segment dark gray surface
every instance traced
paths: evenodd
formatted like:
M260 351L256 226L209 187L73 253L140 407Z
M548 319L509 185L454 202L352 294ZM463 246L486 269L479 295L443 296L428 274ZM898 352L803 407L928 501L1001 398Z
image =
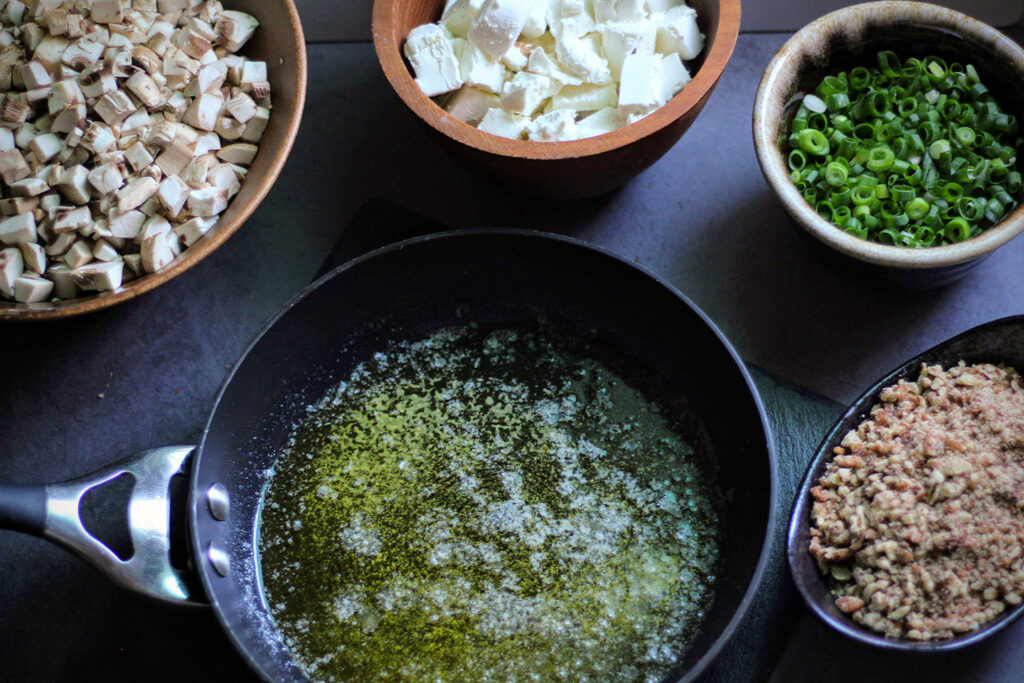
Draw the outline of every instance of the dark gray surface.
M698 123L668 155L625 189L596 201L552 205L497 189L452 163L386 86L369 44L311 45L309 106L295 150L275 189L248 223L208 260L165 286L133 302L74 321L0 327L0 350L7 362L0 386L0 479L22 483L60 480L85 473L145 448L196 440L227 369L262 322L309 281L353 214L371 197L385 197L453 227L488 225L545 228L587 239L646 265L679 286L719 324L748 360L772 373L757 374L776 433L782 472L781 512L786 513L804 464L839 407L793 386L825 388L841 398L912 353L980 320L1020 311L1024 241L1019 240L985 263L960 286L913 298L856 287L820 264L796 237L757 169L750 139L750 109L759 75L785 35L742 35L733 60ZM0 678L7 680L240 680L248 674L208 612L160 606L125 593L76 559L36 539L0 531ZM766 608L746 627L717 672L722 680L751 680L772 664L777 644L789 635L790 613L798 608L781 566L781 515L770 577L761 591ZM804 622L787 659L794 665L781 680L855 680L883 670L866 654L832 638L815 622ZM1019 624L1000 642L930 666L955 680L1013 680L1022 633ZM884 662L887 671L911 680L922 669L917 662ZM855 651L858 668L835 653Z

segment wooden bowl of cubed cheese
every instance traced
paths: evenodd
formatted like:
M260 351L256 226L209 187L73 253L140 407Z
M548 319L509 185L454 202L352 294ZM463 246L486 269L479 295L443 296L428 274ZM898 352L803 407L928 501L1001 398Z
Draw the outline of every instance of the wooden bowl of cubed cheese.
M521 191L556 198L593 197L620 187L665 154L691 125L708 100L734 49L740 22L740 0L417 0L374 0L372 37L385 75L403 102L446 141L451 151L461 161Z
M227 0L201 3L190 0L93 0L89 3L56 0L43 3L0 3L0 178L0 320L46 320L94 311L134 298L183 273L215 250L254 212L277 178L295 140L305 100L306 62L303 32L293 0Z

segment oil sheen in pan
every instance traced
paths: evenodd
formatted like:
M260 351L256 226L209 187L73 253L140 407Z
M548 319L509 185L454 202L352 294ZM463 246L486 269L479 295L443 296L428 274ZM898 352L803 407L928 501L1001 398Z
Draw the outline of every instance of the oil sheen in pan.
M264 502L259 546L266 597L278 626L300 667L313 679L477 681L550 680L659 681L672 669L698 628L711 597L719 551L716 501L695 448L701 437L606 366L553 336L532 331L468 327L447 328L419 341L395 344L366 362L308 412L279 459Z

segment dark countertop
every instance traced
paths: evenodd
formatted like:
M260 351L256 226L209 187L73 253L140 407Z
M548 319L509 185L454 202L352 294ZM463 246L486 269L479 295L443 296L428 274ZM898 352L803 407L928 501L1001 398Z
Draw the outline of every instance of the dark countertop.
M625 188L596 200L559 204L510 194L455 166L393 95L377 66L372 46L353 33L343 42L310 44L310 80L304 124L284 173L262 206L238 233L202 264L151 293L117 307L74 320L45 324L0 326L0 350L7 359L0 398L0 480L21 483L59 481L87 473L150 447L197 441L220 383L250 338L270 315L309 282L362 205L381 197L446 226L523 226L574 235L637 261L673 282L712 317L751 365L772 421L780 464L780 517L761 603L713 673L719 680L760 680L775 668L777 680L911 680L927 677L967 681L1018 680L1024 649L1024 621L969 652L924 660L891 659L838 639L803 610L782 567L782 528L804 465L844 401L899 360L971 325L1024 310L1024 240L1005 247L957 285L912 297L861 287L821 264L796 235L756 168L750 133L751 106L759 76L788 33L744 33L718 88L698 121L669 154ZM246 680L250 675L208 610L168 607L127 593L77 559L41 540L0 530L0 670L5 680ZM1019 24L1008 32L1020 42L1024 31ZM305 0L304 11L324 4Z

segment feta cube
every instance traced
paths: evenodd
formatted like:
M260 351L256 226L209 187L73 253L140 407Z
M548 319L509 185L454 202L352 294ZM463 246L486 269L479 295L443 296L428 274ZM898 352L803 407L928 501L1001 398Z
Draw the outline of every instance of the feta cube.
M548 14L550 6L550 0L529 0L530 4L530 11L521 33L521 37L531 40L539 37L547 30L548 24Z
M522 115L531 115L543 105L544 101L556 94L562 87L559 82L549 77L528 72L520 72L504 85L502 93L501 104L504 109L509 112Z
M467 33L469 41L494 58L499 60L516 41L520 35L531 13L531 0L486 0L473 21Z
M601 29L602 42L606 58L613 78L617 80L621 79L621 72L622 64L626 56L634 52L645 54L653 54L657 37L658 26L652 22L646 21L635 21L633 22L610 22L603 25Z
M552 59L542 47L537 47L532 50L529 57L527 68L531 73L547 76L556 80L565 85L579 85L583 82L580 78L568 73L553 59Z
M676 53L662 56L662 74L661 79L663 90L663 99L667 102L685 87L691 80L691 75L681 60L680 56Z
M672 8L683 4L683 0L646 0L645 4L648 11L651 15L658 14L663 14Z
M588 10L586 0L553 0L548 22L555 37L560 40L566 38L579 38L595 30L595 20Z
M645 0L593 0L593 11L595 20L599 23L618 21L634 21L642 19L646 16L646 5Z
M599 47L595 45L594 40L565 37L556 42L556 55L559 61L573 74L579 77L583 82L595 84L607 83L612 81L612 75L606 59L601 56Z
M489 110L500 107L500 100L498 96L469 86L464 86L451 96L445 104L445 108L448 113L462 121L474 125L481 121Z
M450 32L454 36L465 37L473 21L485 0L449 0L442 14L441 22Z
M558 109L538 117L526 126L527 139L538 141L562 141L576 139L575 122L576 111L569 109Z
M463 48L460 58L460 71L464 84L479 87L494 93L500 93L506 77L506 70L501 61L492 57L473 44L469 43Z
M557 94L552 97L551 105L553 109L570 109L586 112L617 106L618 100L618 91L614 82L602 85L585 84L578 86L565 86Z
M662 81L662 56L633 53L625 58L622 69L622 78L619 89L618 107L620 114L627 118L645 116L665 103Z
M488 111L479 124L477 129L491 134L513 139L520 139L530 119L500 109L495 108Z
M662 18L658 26L656 47L657 51L663 54L678 53L682 59L687 60L695 58L703 50L704 36L700 33L697 23L697 12L686 4L669 9Z
M502 58L502 63L510 70L516 72L526 69L528 64L528 54L516 44L505 53ZM7 130L0 128L0 131Z
M416 82L426 95L433 96L458 89L463 83L459 62L455 52L451 34L443 26L428 24L412 29L405 44L404 51L416 74Z

